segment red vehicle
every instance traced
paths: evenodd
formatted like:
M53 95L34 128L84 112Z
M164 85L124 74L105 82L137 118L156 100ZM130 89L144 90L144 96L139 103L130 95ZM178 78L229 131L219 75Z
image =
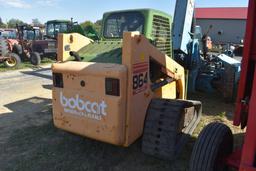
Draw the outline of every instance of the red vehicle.
M36 51L35 51L33 47L35 43L41 40L42 40L42 34L40 28L36 27L33 27L29 25L25 24L26 25L18 25L16 26L17 30L17 36L18 44L14 44L13 48L13 52L14 52L22 58L22 60L24 60L29 59L32 64L35 65L39 65L41 61L41 59L40 54Z
M31 63L34 65L39 65L41 61L42 58L46 57L50 57L54 59L56 58L57 54L57 37L58 33L75 32L82 34L83 34L83 30L82 27L75 22L67 20L51 20L46 23L46 35L43 36L39 28L36 28L29 25L17 25L17 32L19 44L15 45L13 48L14 52L19 55L23 59L30 59Z
M18 44L19 43L16 39L16 30L14 29L4 29L0 31L0 63L4 63L6 67L14 67L18 66L21 62L21 60L19 56L17 54L13 53L13 48L14 44Z
M244 49L242 64L241 78L240 79L237 101L233 125L237 126L241 126L242 129L246 127L246 131L243 146L237 149L233 149L233 136L229 127L221 123L212 123L206 126L200 134L193 149L190 164L190 171L219 171L226 170L229 168L234 168L240 171L256 171L256 106L255 108L256 100L256 28L255 24L256 16L256 0L249 0L248 16L247 21L247 26Z

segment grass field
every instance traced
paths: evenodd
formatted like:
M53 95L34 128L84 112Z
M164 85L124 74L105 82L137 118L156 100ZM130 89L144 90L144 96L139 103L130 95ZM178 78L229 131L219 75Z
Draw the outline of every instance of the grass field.
M234 104L225 104L219 94L206 95L202 93L191 96L191 99L201 100L203 104L203 117L201 122L197 128L194 135L192 136L182 153L176 161L172 162L162 160L146 155L141 152L141 139L127 148L118 147L86 138L62 131L54 127L52 122L51 99L43 99L32 105L39 105L34 107L40 108L40 112L30 114L22 113L22 108L26 107L30 108L29 103L31 99L24 100L21 102L16 102L7 107L14 112L0 115L0 170L73 170L71 171L80 170L136 170L141 171L145 170L174 171L183 171L187 170L191 153L195 140L202 128L210 122L215 121L224 122L233 129L236 145L240 145L244 133L238 128L232 126L232 115L234 108ZM14 119L18 120L19 124L11 124Z

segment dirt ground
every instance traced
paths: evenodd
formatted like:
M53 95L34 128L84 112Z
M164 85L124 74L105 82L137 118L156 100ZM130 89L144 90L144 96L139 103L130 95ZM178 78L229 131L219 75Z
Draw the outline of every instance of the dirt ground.
M96 170L139 170L137 171L151 170L186 171L194 141L201 129L208 123L212 121L219 121L227 123L232 129L235 134L236 144L240 144L241 138L243 135L239 128L231 127L232 114L234 109L234 105L224 103L221 97L218 93L207 95L200 93L190 96L191 98L203 101L203 111L204 115L201 122L180 156L175 162L164 161L141 153L141 142L140 138L136 143L127 148L118 147L61 131L53 126L51 110L51 79L49 75L50 71L48 68L34 71L15 71L1 74L0 79L0 91L1 95L0 104L0 170Z

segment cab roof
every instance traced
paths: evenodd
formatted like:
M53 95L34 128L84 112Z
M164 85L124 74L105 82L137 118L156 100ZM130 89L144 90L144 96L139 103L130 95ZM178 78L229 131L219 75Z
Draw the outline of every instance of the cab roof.
M104 15L107 15L113 13L128 12L150 12L161 15L168 16L170 17L171 15L162 11L154 9L146 8L142 8L144 9L133 9L121 10L113 11L105 12Z
M68 23L72 21L69 20L50 20L45 23Z

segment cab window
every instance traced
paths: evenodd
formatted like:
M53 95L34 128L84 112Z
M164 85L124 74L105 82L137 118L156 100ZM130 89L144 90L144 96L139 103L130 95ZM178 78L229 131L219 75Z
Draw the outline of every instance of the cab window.
M104 37L107 38L122 38L123 34L123 32L128 31L138 31L141 33L143 33L144 25L144 16L139 12L122 12L120 13L114 13L107 17L107 18L104 25Z

